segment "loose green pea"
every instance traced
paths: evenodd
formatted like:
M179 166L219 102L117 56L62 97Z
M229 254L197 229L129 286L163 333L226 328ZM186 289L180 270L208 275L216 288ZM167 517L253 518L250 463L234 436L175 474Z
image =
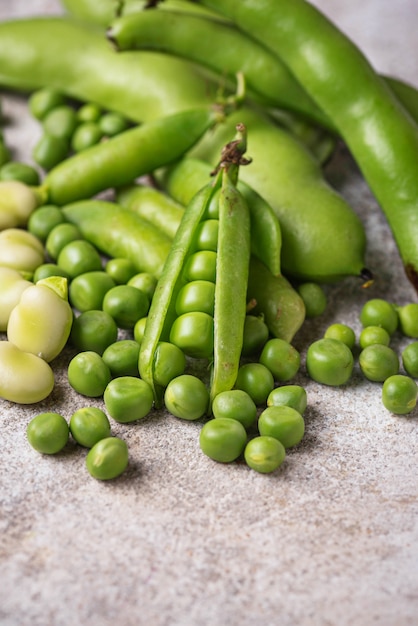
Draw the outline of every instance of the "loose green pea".
M32 116L39 120L43 120L47 114L55 108L64 104L65 102L65 96L53 88L43 88L33 92L29 98L28 103L29 110Z
M69 427L64 417L60 414L53 412L47 412L36 415L29 423L26 432L28 441L35 450L43 454L55 454L61 451L67 443L69 438Z
M286 452L284 447L278 439L271 437L261 435L250 440L247 444L244 451L244 457L247 465L252 469L263 474L271 473L281 466L286 456Z
M273 375L267 367L261 363L248 363L240 366L234 388L243 390L250 396L256 405L260 405L265 403L268 396L274 387L274 380Z
M70 146L68 139L51 135L44 132L34 147L32 153L33 160L42 168L47 171L50 170L64 160L68 155Z
M116 285L107 291L103 299L102 307L105 312L112 316L119 328L126 329L133 329L136 322L148 313L149 305L149 300L146 294L142 291L130 285Z
M400 374L396 374L387 378L384 382L382 388L382 403L387 410L398 415L405 415L411 413L417 404L418 388L416 383L412 378Z
M68 280L70 278L66 272L55 263L44 263L37 267L34 272L32 280L35 284L40 280L51 277L56 276L60 276Z
M302 415L306 409L307 405L307 393L305 389L298 385L286 385L276 388L270 393L267 399L267 406L288 406L296 410Z
M121 376L110 381L105 390L103 398L108 414L116 421L122 423L128 423L139 420L147 416L151 410L153 405L153 393L151 387L143 380L135 376Z
M186 365L186 358L184 352L179 348L173 344L168 342L159 342L156 348L154 356L154 379L156 384L166 388L170 381L184 373ZM139 355L139 344L138 346L138 357ZM138 366L138 358L137 360L137 368Z
M257 354L262 350L269 338L269 330L263 318L259 316L247 315L245 319L243 335L242 356L251 356Z
M99 252L91 243L83 239L68 242L60 251L57 260L57 264L72 278L88 272L102 270L102 260Z
M54 227L65 222L65 218L61 210L56 205L43 205L36 209L30 216L28 221L27 228L31 233L38 237L41 241L46 242L48 236Z
M124 258L113 258L108 260L105 266L105 270L112 278L116 284L127 284L130 279L135 275L137 271L134 265L131 260Z
M56 106L45 115L42 119L44 131L47 135L63 139L69 140L72 136L76 128L78 123L76 111L68 105L62 104L63 105Z
M376 298L368 301L364 304L360 313L360 320L363 326L363 327L372 326L381 326L391 335L394 333L398 326L398 315L395 307L390 303L382 299Z
M246 429L254 424L257 416L257 408L253 400L244 390L234 389L219 393L214 399L212 403L212 413L215 418L219 418L224 417L238 420Z
M114 112L107 112L102 115L98 120L98 124L101 131L103 135L110 137L114 136L126 130L130 126L129 121L125 117L118 113Z
M325 312L327 305L327 297L321 285L312 282L308 282L299 285L297 289L305 305L306 313L306 318L312 318L320 316Z
M397 312L398 314L400 331L401 331L403 335L413 338L418 338L418 303L410 303L403 306L397 308Z
M84 407L75 411L70 418L69 426L71 434L77 443L87 448L91 448L99 441L110 436L111 432L111 428L108 418L104 412L97 407Z
M127 282L127 286L132 286L136 288L145 293L150 302L154 294L157 283L156 277L151 274L147 272L142 272L138 273L134 273Z
M37 186L40 182L40 177L38 171L32 166L28 164L16 161L9 161L0 168L0 180L6 181L7 180L16 180L31 186Z
M87 397L101 397L111 379L111 373L109 368L99 354L93 351L85 351L79 353L71 359L67 370L68 381L72 388L78 393Z
M211 359L213 355L214 345L214 318L206 313L198 311L184 314L176 318L172 325L170 332L170 342L174 344L183 351L186 355L197 358Z
M338 323L334 323L327 328L324 334L324 338L332 338L337 339L341 341L347 345L351 350L354 348L356 338L354 330L346 324Z
M360 332L359 342L361 349L363 349L370 345L379 344L389 346L390 342L390 336L388 332L382 327L378 326L367 326Z
M75 129L71 138L71 148L76 152L80 152L100 142L103 136L102 130L96 122L83 122Z
M201 250L190 255L185 265L184 272L185 279L189 282L196 280L203 280L215 282L216 278L216 269L217 253L209 250Z
M62 249L70 242L82 239L81 233L79 229L75 224L65 223L59 223L50 230L45 242L45 247L48 254L51 259L56 261Z
M334 386L338 386L347 383L351 376L354 364L354 360L352 352L345 343L339 340L331 338L322 338L312 343L308 348L306 356L306 364L308 375L314 380L319 383Z
M98 310L102 308L103 300L107 292L116 285L109 274L101 270L83 272L72 279L69 286L69 299L72 306L80 312L84 312L90 310Z
M305 429L305 423L301 414L296 410L288 406L275 406L274 405L266 408L259 416L258 425L260 435L271 436L279 440L285 448L293 447L301 441L304 435Z
M108 346L117 340L118 332L117 326L113 318L107 312L100 310L90 310L82 313L74 319L70 335L70 340L74 347L81 351L94 351L101 355Z
M205 423L201 430L199 438L200 448L204 454L213 460L224 463L229 463L237 459L244 451L247 441L247 434L243 425L238 420L221 417L209 421Z
M140 347L137 341L130 339L126 339L117 341L108 346L103 353L102 358L109 368L113 377L124 376L139 376L138 364L139 352Z
M86 467L91 476L100 480L111 480L121 475L127 468L129 461L129 455L127 445L122 439L115 437L107 437L97 442L89 451L86 457Z
M198 377L187 374L183 374L169 381L165 391L164 398L165 405L168 411L173 415L182 419L189 420L196 420L204 416L208 410L209 402L209 392L204 383Z
M300 367L301 359L299 352L288 342L280 338L275 337L267 341L263 348L259 359L260 363L269 369L272 373L275 380L283 382L290 380L296 375Z
M369 380L376 382L382 382L387 378L398 373L399 369L399 360L397 355L394 350L387 346L380 344L375 344L367 347L362 350L359 356L359 365L364 376Z
M418 378L418 341L416 341L411 343L402 351L401 356L403 366L408 375L414 378Z

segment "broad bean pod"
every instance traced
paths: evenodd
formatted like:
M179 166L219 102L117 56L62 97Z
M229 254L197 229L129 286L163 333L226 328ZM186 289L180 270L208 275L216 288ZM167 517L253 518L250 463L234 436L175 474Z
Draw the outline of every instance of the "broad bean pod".
M199 4L208 6L231 19L237 26L265 45L280 57L310 95L333 123L349 148L385 215L394 237L408 278L418 292L418 126L406 112L388 85L375 71L367 59L355 44L317 8L304 0L199 0Z
M96 246L102 253L115 258L127 258L131 260L138 272L148 272L156 277L160 276L167 256L171 246L171 239L158 230L155 226L146 221L129 209L125 209L114 203L102 200L87 200L68 204L61 209L67 220L78 227L84 238Z
M155 52L135 52L119 55L106 40L101 29L67 17L39 17L35 18L10 20L0 23L0 86L28 93L44 87L49 87L80 101L93 102L106 109L120 112L132 121L143 122L200 106L211 105L217 94L217 86L188 62Z
M46 175L42 186L48 196L48 202L59 205L63 205L83 199L88 199L107 189L128 184L136 178L151 172L178 159L196 143L210 127L220 120L222 113L215 107L203 107L178 113L144 123L96 145L90 147L58 164Z
M291 278L321 282L333 282L348 276L365 277L364 262L366 236L362 222L347 201L328 184L318 162L303 145L285 130L271 124L263 115L243 106L236 116L234 112L223 126L208 135L188 155L214 163L221 145L225 143L228 126L240 119L250 130L248 152L253 160L251 166L242 170L240 178L259 194L274 210L279 220L282 234L281 266L283 274Z

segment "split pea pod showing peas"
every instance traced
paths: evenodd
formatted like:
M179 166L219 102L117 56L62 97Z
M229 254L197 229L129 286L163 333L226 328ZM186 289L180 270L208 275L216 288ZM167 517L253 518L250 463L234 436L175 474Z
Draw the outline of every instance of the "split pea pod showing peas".
M88 199L100 192L113 187L118 187L129 183L136 178L175 161L191 148L214 123L219 120L220 112L216 108L204 107L197 109L178 113L145 123L89 148L65 160L52 169L45 178L43 184L50 202L58 205L62 205L82 199Z
M122 114L132 121L147 121L200 106L210 105L216 96L217 86L184 60L153 52L128 52L122 55L117 53L106 39L101 29L67 17L36 17L36 18L5 21L0 24L0 86L29 93L47 86L80 101L92 102L105 108Z
M159 342L168 338L180 347L189 341L183 322L185 316L176 317L176 306L179 293L190 279L190 262L199 251L198 236L201 226L213 221L207 218L211 203L217 202L219 224L218 228L215 257L216 267L212 281L215 285L213 322L209 323L211 316L207 313L195 312L207 321L207 341L196 356L213 360L211 380L211 399L218 393L233 387L238 371L241 352L246 311L246 295L250 250L250 222L248 206L236 187L238 164L226 160L223 152L222 162L214 180L207 183L197 192L186 208L152 301L140 350L139 369L141 377L152 386L158 405L162 391L156 387L153 370L155 352ZM238 124L238 138L235 145L235 157L238 153L241 158L245 149L245 128ZM200 342L200 337L195 340Z
M302 144L287 131L271 124L270 120L261 114L243 106L239 112L239 118L250 130L248 152L252 159L251 167L242 169L240 178L261 196L274 210L279 220L282 234L281 267L285 275L302 281L332 282L347 276L362 276L364 272L364 259L366 240L363 224L351 206L327 182L317 161ZM235 111L223 125L204 137L189 154L194 157L214 163L220 148L225 142L225 135L231 132L230 124L237 123Z
M268 0L200 0L199 4L206 5L231 19L237 26L264 44L281 58L306 90L329 117L346 143L386 216L399 250L407 276L418 292L418 221L417 217L418 197L418 128L383 79L378 76L368 61L354 43L346 36L315 7L304 0L282 0L275 2Z

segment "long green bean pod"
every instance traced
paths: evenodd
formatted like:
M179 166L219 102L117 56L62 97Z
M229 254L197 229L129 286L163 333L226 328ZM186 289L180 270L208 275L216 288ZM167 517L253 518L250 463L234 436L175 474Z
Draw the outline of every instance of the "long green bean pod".
M304 0L202 0L198 2L218 11L234 21L237 26L264 44L281 58L310 95L332 121L349 148L385 215L393 234L408 278L418 293L418 126L406 112L384 80L379 76L357 46L315 7Z
M200 106L210 105L217 96L218 86L212 83L194 66L184 60L153 52L135 52L119 55L106 39L101 29L67 17L35 17L37 18L8 20L0 23L0 83L2 87L27 93L45 87L49 87L80 101L94 102L107 109L120 112L133 121L143 122Z

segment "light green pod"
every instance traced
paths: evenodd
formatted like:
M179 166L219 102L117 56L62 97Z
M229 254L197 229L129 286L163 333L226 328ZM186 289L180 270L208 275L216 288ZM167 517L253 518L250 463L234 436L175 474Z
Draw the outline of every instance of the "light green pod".
M38 356L47 362L52 361L63 349L68 339L71 329L73 317L72 309L68 302L68 292L67 279L60 276L53 276L39 281L34 285L23 291L19 303L11 312L7 329L7 339L21 350Z
M31 404L39 402L45 399L52 392L54 385L54 375L52 370L48 363L36 355L22 351L9 341L0 341L0 397L11 402L22 404Z
M43 246L39 239L27 231L16 228L8 228L0 232L0 266L8 267L23 272L32 273L40 265L44 262L44 251Z
M9 180L11 181L0 181L0 230L21 226L26 226L28 220L30 215L40 205L40 198L37 192L23 182Z
M6 331L11 311L17 305L24 290L33 285L31 281L24 279L20 273L14 269L0 266L0 331Z

